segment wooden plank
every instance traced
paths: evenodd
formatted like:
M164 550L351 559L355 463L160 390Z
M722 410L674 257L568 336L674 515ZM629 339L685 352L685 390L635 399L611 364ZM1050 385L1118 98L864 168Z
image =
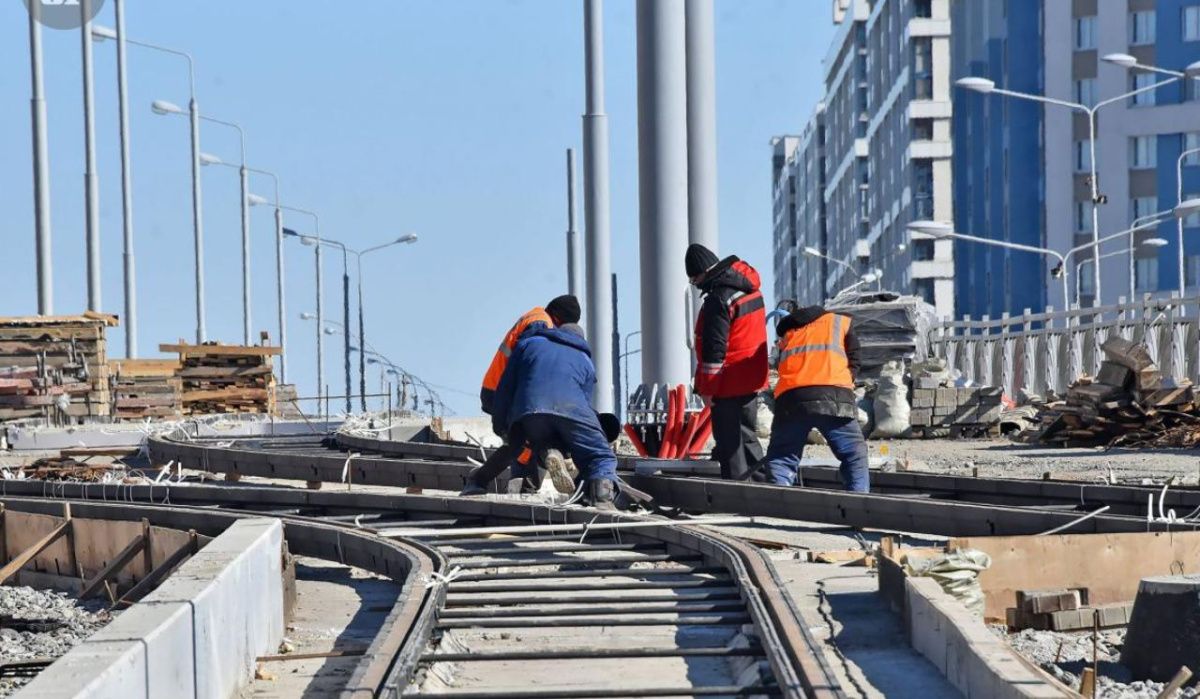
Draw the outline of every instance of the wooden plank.
M72 522L68 519L16 556L0 569L0 586L36 556L64 535L71 527Z
M181 565L199 549L199 543L194 530L190 530L188 542L179 547L165 560L156 567L131 589L112 605L112 609L127 607L138 601Z
M268 399L270 392L266 389L242 388L226 388L228 389L190 391L186 391L181 394L182 403L212 401L210 402L233 401L264 401Z
M184 379L205 378L247 377L264 375L272 373L272 367L265 365L258 366L238 367L189 367L180 369L177 375Z
M105 583L133 560L147 545L146 535L138 535L114 558L92 578L85 583L79 594L79 599L85 599L103 587Z
M281 351L280 347L264 346L212 345L161 344L158 351L176 353L186 357L199 356L266 356L279 355Z
M115 359L108 362L109 366L115 373L119 372L122 377L172 377L181 365L178 359Z

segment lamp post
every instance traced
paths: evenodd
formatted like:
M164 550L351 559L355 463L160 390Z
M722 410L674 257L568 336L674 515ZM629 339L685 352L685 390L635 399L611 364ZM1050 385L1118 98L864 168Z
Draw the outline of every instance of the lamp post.
M124 0L114 0L115 22L115 31L99 26L89 26L92 40L101 41L111 38L116 40L117 78L121 176L122 204L124 301L126 358L134 358L138 355L137 336L136 271L134 252L133 210L126 60L126 46L124 16Z
M857 277L858 273L852 265L842 260L831 257L823 253L815 247L810 246L803 248L802 252L806 255L832 262L843 267L850 273L852 277Z
M1139 70L1181 78L1200 78L1200 60L1189 64L1183 72L1140 63L1133 55L1115 53L1104 56L1101 60L1128 69ZM1182 218L1177 218L1178 278L1177 284L1179 296L1183 297L1186 289L1184 239L1183 240L1184 222ZM1183 190L1182 175L1183 161L1190 155L1200 153L1200 147L1183 151L1178 158L1176 166L1177 184L1177 204L1183 204Z
M204 342L206 338L204 287L204 270L202 196L200 178L199 112L195 92L194 61L190 53L149 43L126 38L122 35L123 42L184 58L188 65L189 99L188 113L190 126L192 195L194 235L196 309L196 335L198 344ZM173 107L175 112L180 113L184 110L167 102L156 102L151 105L154 112L161 114L171 113L168 107ZM107 28L96 26L93 30L93 36L116 37L116 33Z
M280 382L286 384L286 330L285 275L283 241L284 232L282 208L279 193L279 179L274 173L256 168L245 168L250 172L270 177L274 186L274 201L272 202L261 196L251 193L247 194L246 199L250 206L273 204L274 212L277 290L278 340L281 352L280 357ZM202 154L202 162L207 157L205 164L225 164L213 156Z
M363 278L364 274L362 264L362 256L399 244L412 244L418 241L418 235L410 233L402 236L390 242L372 247L355 253L358 274L357 279L358 309L359 343L360 347L367 347L365 337L364 321ZM360 383L361 407L363 411L367 410L365 394L366 390L366 383L364 354L360 351Z
M317 396L319 402L324 390L323 347L323 335L321 331L323 319L323 279L321 259L321 245L314 245L315 259L316 313L317 324L316 341L317 369L317 381L318 385ZM320 241L319 218L315 212L295 207L288 206L277 202L276 207L280 209L311 216L314 222L314 230L317 240ZM301 236L292 230L283 228L280 235L300 238Z
M41 2L30 2L29 7L29 37L31 76L31 112L33 156L33 191L34 195L38 314L43 315L53 314L53 300L49 165L46 107L44 92L44 70L40 14Z
M101 311L101 279L99 217L99 190L96 159L95 136L93 55L90 33L92 14L91 10L92 0L80 0L79 5L82 22L80 34L82 63L85 161L84 186L85 208L85 240L87 267L87 308L92 311Z
M985 94L995 94L1064 107L1084 112L1087 116L1089 129L1090 183L1092 202L1092 237L1094 246L1100 243L1098 205L1100 197L1096 164L1096 114L1100 108L1158 88L1180 79L1174 77L1103 100L1091 106L1044 96L998 88L992 80L980 77L967 77L958 80L956 84L961 87ZM1095 290L1095 302L1098 306L1101 299L1100 267L1098 258L1094 258Z
M1091 260L1086 258L1075 263L1076 274L1075 278L1076 294L1076 298L1079 299L1082 293L1081 287L1082 271L1083 266ZM1159 248L1168 244L1166 240L1162 238L1149 238L1140 243L1141 246L1146 247ZM1125 254L1132 254L1132 249L1128 251L1122 250L1114 251L1100 255L1100 259L1105 259Z
M948 238L983 244L1044 255L1054 258L1059 262L1057 275L1052 269L1053 274L1061 279L1065 305L1069 304L1069 288L1064 269L1066 256L1050 249L969 235L954 232L952 223L947 222L923 220L908 224L909 229L929 235L936 238Z
M238 132L240 147L240 164L239 169L242 249L243 321L243 344L249 346L251 342L252 328L250 295L250 269L249 256L250 252L248 186L248 171L246 165L246 154L244 130L236 123L204 115L199 118L208 122L230 127ZM183 110L176 105L161 100L153 102L152 109L159 114L183 114ZM196 157L199 163L204 164L203 153Z

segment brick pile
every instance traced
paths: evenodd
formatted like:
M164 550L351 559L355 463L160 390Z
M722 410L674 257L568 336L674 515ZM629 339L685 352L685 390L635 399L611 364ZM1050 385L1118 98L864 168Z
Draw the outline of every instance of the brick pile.
M1002 411L1002 389L998 387L960 387L941 385L945 381L928 377L916 377L912 392L910 418L914 436L935 437L979 436L997 432Z
M1009 628L1015 630L1028 629L1058 631L1073 631L1091 629L1097 624L1102 628L1108 628L1128 625L1133 603L1123 603L1088 606L1088 590L1084 588L1065 590L1020 590L1016 592L1016 606L1006 609L1006 623Z

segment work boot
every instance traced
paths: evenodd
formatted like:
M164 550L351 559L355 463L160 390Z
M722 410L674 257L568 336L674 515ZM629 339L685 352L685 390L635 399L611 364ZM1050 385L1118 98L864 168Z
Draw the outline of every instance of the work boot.
M477 477L483 466L477 466L469 472L466 484L460 493L460 496L465 497L479 496L487 494L488 490L485 486L477 482Z
M574 480L571 475L565 457L559 449L548 449L543 453L541 461L558 492L568 495L574 494L576 486Z
M614 497L615 493L614 482L607 479L596 479L586 481L585 491L583 500L585 504L600 510L615 511Z

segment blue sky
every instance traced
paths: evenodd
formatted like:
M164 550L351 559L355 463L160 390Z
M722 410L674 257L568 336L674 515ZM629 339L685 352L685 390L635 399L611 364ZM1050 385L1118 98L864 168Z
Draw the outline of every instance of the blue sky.
M583 65L581 0L373 0L345 3L128 0L126 18L128 36L192 52L196 61L200 112L241 124L247 133L248 164L280 174L284 202L320 213L323 234L361 249L415 231L421 242L376 253L366 260L367 342L441 389L442 398L459 414L476 414L478 382L498 340L518 314L566 290L564 149L581 145ZM721 253L737 253L760 269L769 296L771 269L770 136L799 131L820 94L821 61L833 32L827 3L814 0L716 0L716 29ZM186 69L182 60L130 46L129 71L141 355L156 356L158 343L194 338L188 127L186 118L155 116L148 107L155 98L186 105ZM0 315L36 313L31 160L27 16L20 2L6 2L0 13L0 247ZM50 143L55 313L74 313L85 309L82 98L79 31L43 30ZM633 0L609 0L605 7L607 106L610 121L614 271L619 275L621 332L638 328L635 31ZM209 167L203 170L209 338L231 343L241 341L240 225L236 171ZM97 127L104 310L120 314L122 304L120 191L114 43L95 44ZM289 376L306 396L315 390L314 329L297 315L314 307L312 250L290 241L286 245ZM273 221L269 209L252 210L253 328L276 332ZM201 133L202 149L236 163L238 142L234 131L206 123ZM327 315L340 312L340 260L331 253L325 263ZM327 338L326 382L341 385L340 338ZM111 357L125 353L119 329L109 334ZM308 233L310 221L292 214L285 224ZM251 189L270 196L270 180L255 179ZM112 25L111 0L96 22Z

